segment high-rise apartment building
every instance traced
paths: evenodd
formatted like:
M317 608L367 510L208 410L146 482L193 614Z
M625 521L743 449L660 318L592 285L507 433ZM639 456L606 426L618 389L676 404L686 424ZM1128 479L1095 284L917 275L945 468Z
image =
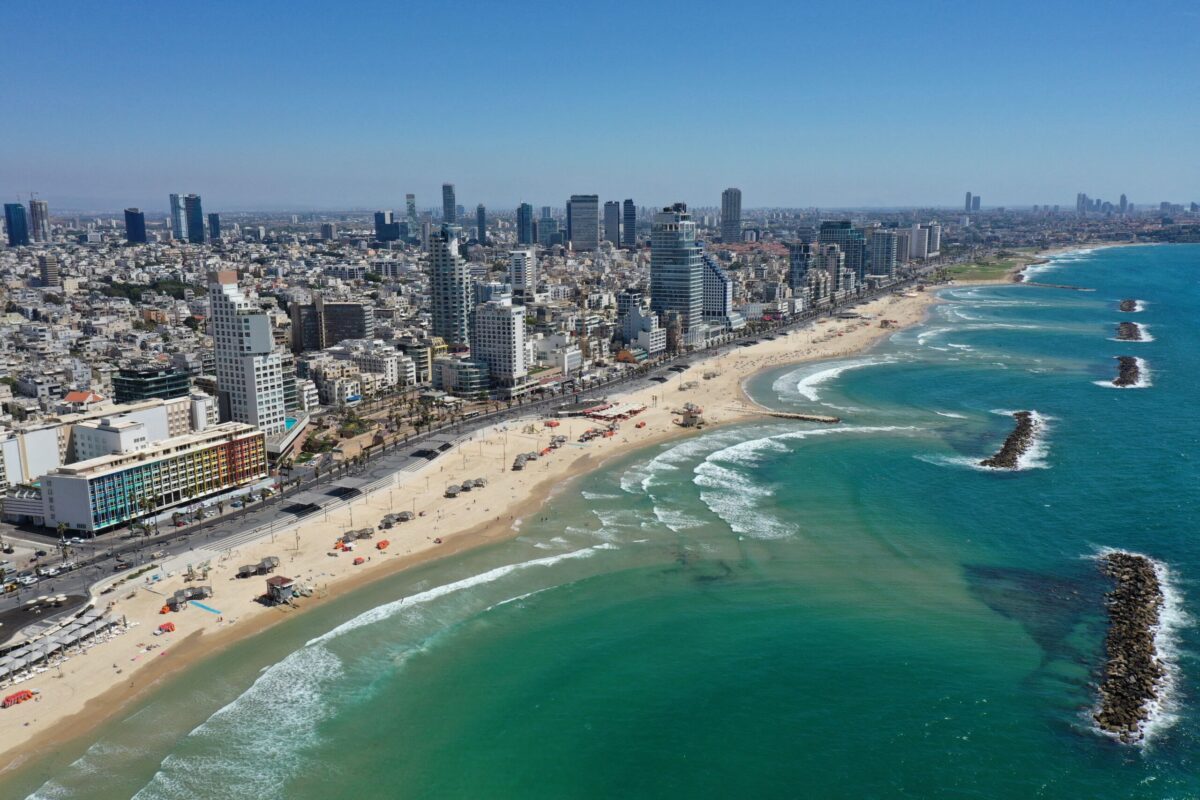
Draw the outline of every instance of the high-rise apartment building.
M881 229L876 229L870 235L869 248L870 273L876 275L895 275L897 260L897 238L894 231Z
M50 231L48 203L44 200L33 199L29 200L29 212L30 234L31 239L36 242L48 242L50 238Z
M443 222L446 224L453 224L457 222L457 209L455 191L455 186L451 183L444 183L442 187L443 213Z
M177 241L184 241L187 237L187 220L185 214L183 196L176 193L169 194L170 210L170 220L172 237Z
M417 229L418 223L417 211L415 198L415 194L411 193L406 193L406 210L407 220L409 224L410 234Z
M722 192L721 205L721 231L722 241L726 243L736 243L741 241L741 226L742 194L740 189L734 188L728 188Z
M517 243L520 245L530 245L534 243L533 226L533 207L528 203L522 202L517 209Z
M604 239L609 242L618 247L620 246L620 234L621 206L619 202L615 201L607 201L604 205Z
M929 229L921 224L914 224L911 229L909 251L909 256L911 260L923 260L929 257Z
M221 237L221 225L219 213L208 213L208 236L211 241L218 241Z
M336 239L337 235L337 226L333 223L322 223L320 229L320 238L323 240L328 241Z
M652 310L665 317L672 312L678 314L684 333L702 321L704 300L704 267L701 247L696 239L696 227L682 202L665 208L654 216L651 237L650 289Z
M1127 213L1129 206L1126 194L1122 193L1119 200L1119 211L1121 215L1125 215Z
M732 279L718 263L715 257L707 253L702 253L703 265L703 317L710 319L723 321L729 318L733 311L733 286Z
M431 236L429 251L431 278L430 288L432 320L432 335L440 337L448 344L454 346L469 345L472 297L469 267L458 251L461 229L453 225L443 225L440 230Z
M62 285L59 267L59 262L57 256L52 253L45 253L38 256L40 281L44 287L59 287Z
M183 198L187 232L186 237L189 243L201 244L205 242L204 219L200 195L188 194Z
M126 238L129 243L147 243L147 237L145 219L145 214L137 208L127 208L124 212L125 220Z
M636 207L632 199L624 199L623 204L622 237L621 246L628 249L633 249L636 245L636 232L637 214Z
M312 304L292 303L289 308L289 316L291 320L291 348L297 353L324 349L350 339L373 339L375 335L375 319L373 306L357 302L327 302L317 293Z
M567 204L567 237L574 251L595 251L599 245L599 195L572 195Z
M808 240L786 242L789 255L789 264L788 283L794 294L800 294L807 286L808 274L815 264L817 253L815 245Z
M526 356L525 307L514 304L509 296L479 304L473 311L473 323L471 335L471 360L486 365L493 384L505 390L517 389L525 383L528 376L528 367Z
M13 247L29 245L30 241L26 210L21 203L8 203L4 205L7 236L9 246Z
M283 433L286 429L286 416L281 355L276 351L270 320L267 314L243 294L238 285L236 271L226 270L209 273L209 292L211 331L214 342L218 396L221 405L223 418L256 426L270 436Z
M517 249L510 251L509 273L510 283L514 292L526 297L532 294L536 288L537 282L537 266L536 257L533 249Z
M486 221L486 207L482 204L477 204L476 217L477 239L481 244L487 244Z
M847 266L845 256L839 245L832 243L818 243L817 266L828 274L830 281L830 290L836 292L852 288L847 285L853 281L853 272Z

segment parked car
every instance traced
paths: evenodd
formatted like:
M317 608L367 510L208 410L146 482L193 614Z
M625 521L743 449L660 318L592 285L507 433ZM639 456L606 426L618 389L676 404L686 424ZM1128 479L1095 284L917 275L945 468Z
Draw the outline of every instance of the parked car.
M39 558L44 557L48 555L47 551L38 549L40 550L37 550L35 555Z

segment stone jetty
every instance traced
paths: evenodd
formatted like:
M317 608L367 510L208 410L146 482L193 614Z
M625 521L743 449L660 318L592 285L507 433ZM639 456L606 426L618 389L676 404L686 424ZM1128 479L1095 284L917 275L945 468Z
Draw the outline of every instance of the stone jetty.
M1144 556L1119 551L1105 554L1100 560L1100 570L1115 582L1115 587L1105 595L1109 625L1105 643L1106 661L1104 676L1099 688L1100 704L1093 717L1099 727L1125 743L1134 743L1144 738L1143 727L1149 717L1151 704L1159 697L1167 672L1158 656L1155 637L1164 600L1162 588L1152 561Z
M1141 376L1140 366L1137 358L1129 356L1117 356L1118 364L1118 376L1112 382L1114 386L1121 387L1126 387L1135 386L1139 383Z
M1143 338L1141 328L1138 323L1125 321L1119 323L1117 327L1117 334L1116 339L1124 341L1141 341Z
M981 466L1000 469L1016 469L1019 465L1019 459L1033 444L1040 424L1032 411L1019 411L1012 414L1017 423L1014 429L1005 440L1000 449L992 456L979 462Z
M1121 299L1119 306L1120 311L1127 313L1138 311L1138 301L1134 299Z

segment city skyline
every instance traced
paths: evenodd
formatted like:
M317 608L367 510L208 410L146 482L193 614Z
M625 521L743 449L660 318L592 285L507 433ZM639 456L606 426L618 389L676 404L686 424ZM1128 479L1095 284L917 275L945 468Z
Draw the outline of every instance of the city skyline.
M968 185L991 205L1066 204L1079 189L1114 195L1123 191L1140 203L1187 199L1200 174L1188 147L1198 113L1172 75L1197 32L1197 18L1183 4L1162 2L1095 15L1084 4L1022 5L1020 9L950 8L915 15L878 3L859 3L852 9L742 6L738 15L749 22L770 17L771 24L730 28L719 5L695 4L687 9L638 7L631 26L627 14L593 15L570 8L550 19L532 9L362 7L363 13L319 14L316 4L259 4L251 10L218 3L203 17L185 25L181 10L78 8L63 20L20 5L9 10L1 39L15 62L39 62L37 104L18 97L6 121L13 147L0 156L0 193L7 202L34 191L55 209L158 209L163 195L182 185L199 192L213 208L233 210L402 207L405 192L415 192L423 208L436 206L437 186L455 178L463 205L501 209L585 191L610 200L629 196L714 205L724 187L741 187L748 207L956 207ZM592 100L532 118L524 75L538 76L536 99L587 84ZM680 131L673 98L682 88L705 110L705 124ZM470 124L425 112L450 94L471 110ZM589 48L616 55L604 81L597 63L574 57ZM441 63L436 81L412 77L414 65ZM1096 41L1114 41L1113 58L1095 59ZM517 31L538 43L533 50L508 46ZM105 85L122 87L123 104L114 105ZM103 65L84 80L74 64ZM482 92L474 90L480 74L496 77ZM115 46L137 30L139 47ZM185 101L171 94L184 84L192 88ZM332 107L312 105L322 95L334 98ZM637 116L613 112L636 102Z

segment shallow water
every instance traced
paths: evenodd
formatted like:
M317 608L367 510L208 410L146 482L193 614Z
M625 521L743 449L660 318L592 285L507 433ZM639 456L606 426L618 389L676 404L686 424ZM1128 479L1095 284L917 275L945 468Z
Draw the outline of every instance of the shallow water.
M925 326L899 332L872 353L843 361L777 369L749 381L756 399L781 408L822 413L835 408L847 421L836 429L779 421L727 427L643 451L582 479L524 522L519 538L386 580L287 622L194 668L76 748L45 758L0 786L3 796L103 798L286 798L835 797L1188 797L1200 794L1195 693L1197 634L1190 621L1200 560L1193 538L1199 499L1195 399L1200 391L1200 245L1109 249L1057 259L1034 280L1095 287L1092 293L1010 286L949 289ZM1102 654L1104 584L1091 559L1103 546L1137 549L1167 564L1177 599L1170 648L1177 678L1171 702L1145 748L1122 747L1094 733L1087 718ZM1012 410L1035 410L1046 420L1038 447L1016 472L979 469L1012 428ZM1145 301L1137 320L1153 327L1154 341L1127 345L1110 341L1123 296ZM1109 390L1117 354L1143 358L1154 378L1145 389Z

